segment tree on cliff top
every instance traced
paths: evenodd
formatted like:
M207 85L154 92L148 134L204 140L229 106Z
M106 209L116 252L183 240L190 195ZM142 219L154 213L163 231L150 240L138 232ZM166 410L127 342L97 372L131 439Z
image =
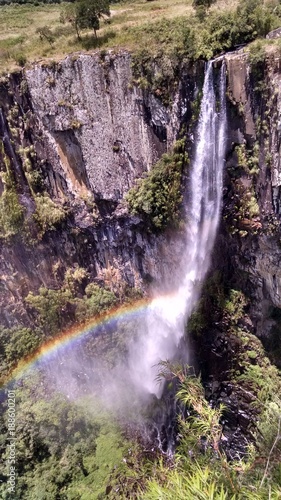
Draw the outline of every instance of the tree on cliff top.
M69 22L72 24L76 31L78 39L82 39L80 34L82 29L93 29L96 37L97 35L96 31L100 29L100 18L104 16L110 16L109 0L79 0L72 4L66 6L61 15L61 22Z

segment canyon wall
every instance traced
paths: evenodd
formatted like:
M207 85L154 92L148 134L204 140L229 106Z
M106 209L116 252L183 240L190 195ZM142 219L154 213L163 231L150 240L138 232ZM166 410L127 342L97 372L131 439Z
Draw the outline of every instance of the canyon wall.
M127 53L74 54L57 63L52 61L40 63L0 80L0 109L1 165L0 192L12 181L24 216L18 227L16 223L1 233L1 321L10 324L25 315L24 298L29 290L35 291L41 286L58 287L67 268L85 267L93 278L103 280L104 273L114 273L131 286L143 288L145 283L164 275L180 253L179 240L173 232L155 236L140 218L129 215L124 197L137 178L147 171L173 145L184 123L188 127L195 115L194 107L204 72L203 65L198 64L191 68L184 68L170 107L164 106L156 94L135 84L131 67L131 56ZM251 68L246 53L242 50L226 55L228 82L228 121L229 125L224 195L224 210L220 241L226 244L233 268L238 268L248 275L245 286L253 301L253 313L259 330L271 327L264 324L264 313L270 306L281 307L281 272L279 268L279 227L281 171L280 158L281 103L280 60L274 53L269 54L263 67ZM55 220L46 216L57 208L61 210ZM194 138L190 135L187 139L190 155ZM8 170L11 180L4 179Z
M80 267L86 269L90 278L102 283L106 278L114 289L114 282L125 282L131 287L144 289L147 283L168 273L179 252L175 234L170 234L156 238L141 219L128 214L124 197L137 178L147 171L174 143L186 115L191 115L191 106L196 90L196 78L189 77L183 91L175 92L173 105L168 110L150 90L141 89L134 83L131 67L131 57L127 52L114 53L104 53L72 55L58 63L52 62L37 64L20 72L2 78L0 84L0 162L1 166L0 191L3 200L13 198L10 216L3 207L1 222L0 255L0 321L7 325L29 321L24 300L29 291L37 291L40 286L59 288L66 271Z
M142 218L130 215L125 199L128 190L173 144L185 127L187 148L191 161L194 150L194 131L198 114L204 70L202 63L184 67L170 106L164 105L155 92L135 81L131 66L132 59L128 52L71 55L59 62L42 62L0 79L0 323L7 326L32 323L32 317L25 301L28 292L37 292L40 286L57 289L61 287L66 273L82 268L87 272L89 281L104 284L122 297L126 286L146 291L152 281L156 287L174 273L182 256L183 233L172 229L160 234L154 233ZM248 53L240 50L225 56L227 68L227 103L228 125L222 219L214 253L210 276L219 271L231 288L241 288L248 298L247 314L244 319L244 328L262 339L265 345L269 345L273 336L279 335L278 311L281 307L280 232L281 190L280 140L281 128L281 61L272 50L265 61L250 65ZM213 323L204 332L203 338L193 339L194 359L201 371L209 400L224 402L229 409L224 426L224 435L232 454L243 452L248 441L252 439L252 430L256 417L248 392L231 382L228 368L233 365L238 340L228 335L222 323ZM188 199L188 165L183 180L184 199Z
M280 161L281 101L280 58L272 49L263 62L250 64L248 54L241 51L227 57L229 101L229 142L226 169L223 225L227 225L227 239L233 266L244 274L242 282L246 292L251 299L251 313L257 328L257 334L262 337L266 336L272 325L269 316L271 308L281 308L281 273L279 264L281 256L280 237L281 166Z

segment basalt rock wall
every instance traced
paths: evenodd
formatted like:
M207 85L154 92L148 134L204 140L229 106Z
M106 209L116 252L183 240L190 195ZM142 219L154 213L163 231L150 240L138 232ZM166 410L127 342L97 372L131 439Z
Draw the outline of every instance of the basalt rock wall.
M37 290L39 286L59 286L65 269L77 266L86 267L93 279L99 277L105 269L113 268L132 286L143 287L145 281L167 274L171 263L170 258L180 246L174 233L167 236L156 236L149 232L141 220L128 214L124 201L125 194L138 178L152 166L163 153L170 149L183 125L194 121L194 104L202 84L203 64L184 69L170 106L164 106L159 98L147 89L141 89L134 83L130 53L74 54L59 62L40 63L0 80L0 100L1 172L10 171L24 214L21 230L1 239L1 312L5 321L23 313L22 301L28 290ZM259 329L264 328L264 311L272 305L279 308L281 304L281 287L279 230L281 171L280 158L281 108L280 59L272 52L262 67L253 68L245 51L239 51L226 56L228 87L228 120L227 155L224 184L224 212L219 240L233 267L245 272L245 290L252 298L254 318ZM37 209L38 195L46 195L66 213L60 226L46 227L40 232L33 219ZM189 135L188 142L191 156L194 137ZM4 191L5 177L0 177L0 193Z
M8 229L2 231L0 264L1 322L10 325L18 321L28 322L24 300L29 290L35 292L41 287L58 288L67 269L86 268L91 280L103 283L105 275L112 276L111 282L125 282L131 287L145 289L148 282L160 280L176 265L176 256L181 252L176 235L170 232L164 236L155 236L140 219L128 214L124 197L137 178L149 169L170 148L177 137L183 123L191 118L193 101L198 91L196 72L193 68L185 72L183 79L173 97L173 104L169 107L163 105L160 99L147 89L143 90L134 84L131 66L131 55L125 52L116 54L110 52L105 55L100 53L70 56L60 62L40 63L0 80L0 159L1 165L0 194L6 190L15 193L23 213L22 219L9 221ZM204 75L200 65L197 72Z
M263 63L256 65L250 64L247 52L240 51L227 57L228 77L229 116L228 151L226 163L223 222L221 234L225 236L233 268L240 276L242 287L251 300L251 314L257 328L257 336L266 336L271 326L271 321L267 322L271 307L281 308L281 283L280 260L281 256L280 237L281 169L280 159L281 107L281 62L279 56L273 51L268 53Z

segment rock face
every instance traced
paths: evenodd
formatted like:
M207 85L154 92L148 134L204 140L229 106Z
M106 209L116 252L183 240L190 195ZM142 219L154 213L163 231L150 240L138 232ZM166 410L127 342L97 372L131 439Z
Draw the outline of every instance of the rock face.
M116 53L70 56L59 63L40 64L0 80L0 160L2 173L7 173L16 190L19 201L23 209L25 222L11 235L0 237L0 286L2 291L0 299L0 322L10 325L18 321L28 322L24 300L29 291L37 291L40 286L56 288L61 285L65 271L79 266L86 269L91 278L103 282L104 276L113 273L132 287L145 288L146 281L163 278L168 271L175 255L180 252L175 237L156 237L148 231L141 220L128 214L124 202L124 196L135 180L148 170L175 141L185 117L192 114L191 107L196 91L196 77L187 75L183 91L175 93L173 105L168 109L149 90L142 90L132 83L131 55L122 52ZM36 215L46 218L57 208L61 209L62 223L58 225L35 223ZM6 183L0 177L0 195Z
M227 56L230 101L229 110L231 117L229 121L229 141L225 185L226 183L224 209L226 219L232 196L240 199L240 208L244 203L244 208L238 211L231 205L232 219L238 219L237 226L232 235L228 235L228 246L232 247L232 263L247 274L245 287L253 302L253 314L258 321L258 336L267 333L259 329L259 322L270 304L280 308L281 275L278 264L281 256L280 239L280 218L281 174L280 155L281 107L280 58L273 53L269 54L263 64L251 68L246 54L242 52ZM255 214L247 206L247 197L249 202L257 204ZM240 159L237 154L237 145L240 149ZM252 166L256 162L257 168Z
M52 164L53 170L63 176L71 192L80 195L86 195L89 189L96 197L106 200L120 200L132 184L134 180L152 165L174 140L176 131L170 128L170 117L166 109L153 95L145 94L132 84L131 59L128 53L116 55L110 54L104 55L81 55L77 58L73 56L68 57L60 63L49 67L36 66L25 72L33 107L36 112L39 127L45 140L44 148L47 158Z
M200 64L184 69L171 107L165 107L155 95L134 85L130 53L108 53L71 55L59 63L38 64L0 81L0 103L1 171L6 172L8 164L28 224L11 238L0 238L1 252L1 321L8 324L25 316L24 299L28 290L36 291L40 286L59 287L65 270L74 266L84 266L93 278L100 279L109 268L119 269L120 277L132 286L143 287L145 282L167 273L179 246L174 235L157 237L148 232L140 219L130 217L123 202L124 196L133 183L173 144L183 124L190 125L204 70ZM279 217L281 209L281 166L280 161L281 107L280 58L270 52L265 63L250 68L247 53L240 51L226 55L228 86L228 135L223 222L221 230L224 253L233 267L246 274L245 291L251 297L258 335L265 335L272 322L264 323L265 312L272 306L281 307L281 286L279 232ZM60 228L48 227L39 235L33 221L38 205L38 194L45 194L67 214ZM5 187L0 177L0 195ZM192 135L189 141L192 156Z

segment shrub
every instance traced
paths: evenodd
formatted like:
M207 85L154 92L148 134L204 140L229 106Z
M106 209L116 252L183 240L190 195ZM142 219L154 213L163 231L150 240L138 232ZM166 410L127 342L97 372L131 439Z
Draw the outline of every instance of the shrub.
M102 312L115 305L117 301L117 299L114 293L100 287L94 283L90 283L85 289L86 295L83 299L76 299L76 317L78 321L82 321L88 318L90 318L101 313Z
M179 211L182 200L181 186L181 182L183 167L186 161L186 156L183 151L184 145L183 141L178 141L175 145L172 153L163 155L160 159L143 178L138 180L136 186L129 191L126 197L130 211L134 214L142 215L150 224L154 230L162 230L170 224L176 224L179 219Z
M40 340L36 331L32 330L28 328L21 328L15 327L10 329L0 328L0 336L2 348L6 362L10 365L29 354L33 351L39 346Z
M76 267L75 269L68 269L65 274L64 282L65 284L65 288L69 289L70 290L72 294L74 294L79 291L79 289L81 285L87 278L88 274L86 270L84 268L80 267Z
M36 220L44 232L49 230L53 230L65 220L67 215L66 210L57 204L45 193L44 194L35 196L36 208L34 215L35 220Z
M25 54L21 53L16 53L14 56L15 61L19 66L24 67L27 61L27 58Z
M24 210L22 206L19 201L18 195L14 188L9 189L5 188L3 193L0 198L0 237L5 238L9 238L9 237L19 233L21 231L24 217Z
M27 303L36 313L36 322L44 331L48 335L54 334L58 331L68 322L67 307L73 297L70 291L65 289L57 290L48 289L44 287L40 287L39 294L35 295L31 291L26 298Z
M37 34L38 32L41 41L42 40L47 40L48 42L52 46L55 40L55 38L54 34L49 27L50 26L45 25L45 26L37 28L36 31Z

